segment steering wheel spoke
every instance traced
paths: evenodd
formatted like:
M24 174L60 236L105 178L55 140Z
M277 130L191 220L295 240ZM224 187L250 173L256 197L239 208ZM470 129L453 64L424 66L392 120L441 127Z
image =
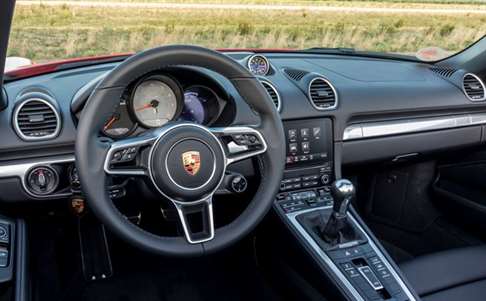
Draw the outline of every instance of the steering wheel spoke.
M211 132L219 138L225 148L227 161L226 162L227 165L262 154L267 151L267 144L262 134L256 128L247 126L234 126L230 127L210 128Z
M212 195L211 195L199 201L190 203L184 203L173 201L178 213L179 218L181 222L186 240L191 244L196 244L206 242L212 240L214 237L214 223L212 201Z
M143 156L143 151L151 147L157 138L157 131L150 131L141 136L119 140L112 143L105 158L104 169L107 174L114 175L137 176L145 176L149 173L147 171L148 161L147 156Z

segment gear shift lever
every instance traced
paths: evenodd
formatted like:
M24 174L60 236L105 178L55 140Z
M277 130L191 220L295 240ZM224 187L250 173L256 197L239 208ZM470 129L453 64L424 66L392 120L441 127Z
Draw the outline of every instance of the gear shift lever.
M343 243L355 239L355 234L353 230L349 225L347 219L347 213L350 203L355 196L355 189L353 184L349 180L341 179L334 182L331 187L331 193L334 200L333 211L329 219L323 228L321 227L321 235L327 242L333 245Z
M346 216L350 203L355 196L355 189L353 184L349 180L345 179L341 179L334 182L331 187L331 193L333 197L334 201L333 210L333 215L337 215L341 217Z

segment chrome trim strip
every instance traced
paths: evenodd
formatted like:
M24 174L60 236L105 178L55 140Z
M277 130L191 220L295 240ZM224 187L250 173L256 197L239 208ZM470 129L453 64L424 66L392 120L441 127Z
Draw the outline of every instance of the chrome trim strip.
M379 137L412 133L417 133L430 131L447 129L471 126L475 125L486 124L486 113L480 113L476 114L468 114L436 117L407 119L399 120L354 124L345 128L343 135L343 141L356 140L375 137Z
M323 111L332 110L337 108L339 99L337 91L330 81L323 76L319 75L311 80L308 86L307 95L309 100L311 104L316 110ZM319 80L319 79L324 81L325 82L330 86L334 93L335 97L335 102L333 106L325 108L321 108L315 105L310 92L311 85L312 85L314 81Z
M183 210L184 206L183 204L178 202L173 202L177 210L179 218L181 222L185 236L187 240L190 244L194 244L203 243L214 239L215 234L214 227L214 219L212 202L212 198L213 194L212 194L200 201L205 203L207 207L209 220L209 236L203 239L193 240L190 233L188 223Z
M48 140L56 137L60 133L61 127L61 119L60 114L54 105L48 101L44 99L37 97L33 97L24 100L17 104L13 113L13 119L14 117L13 123L14 129L18 136L22 139L26 141L37 141ZM33 102L34 101L38 101L43 103L49 107L53 112L56 118L56 126L55 131L51 134L43 136L26 136L20 129L18 123L18 115L23 106L29 102Z
M486 100L486 87L482 80L476 75L472 73L467 73L463 75L462 82L462 89L465 95L470 101L474 102L478 102ZM466 92L464 85L464 80L466 76L471 76L475 78L479 82L483 89L483 98L479 99L474 99L469 96Z
M328 267L333 271L335 275L345 286L357 301L364 301L363 297L359 293L353 285L349 281L338 267L334 263L330 258L319 246L314 240L300 224L297 220L297 216L310 212L326 209L330 210L333 206L329 206L323 207L309 209L286 214L292 225L306 241ZM363 233L371 247L388 269L392 275L397 281L403 291L406 294L410 301L416 301L416 300L408 288L395 270L384 256L370 237L349 211L348 216L357 228Z
M18 163L14 164L0 164L0 178L4 178L17 177L21 179L21 183L23 188L27 194L33 197L38 198L53 198L67 196L71 195L71 193L56 194L46 195L37 195L30 192L27 188L26 182L25 182L28 172L34 168L40 166L49 166L53 164L74 162L76 158L72 155L66 155L42 160L36 159L23 160Z
M282 104L280 95L278 91L274 85L269 81L265 79L259 79L259 81L263 84L261 85L266 84L272 89L273 89L277 97L277 109L278 113L279 111L280 113ZM271 97L270 94L269 96ZM268 92L267 93L268 95Z

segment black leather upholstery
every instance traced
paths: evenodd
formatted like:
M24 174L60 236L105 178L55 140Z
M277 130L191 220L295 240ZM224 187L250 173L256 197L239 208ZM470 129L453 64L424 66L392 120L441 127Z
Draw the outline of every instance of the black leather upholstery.
M464 301L482 301L486 300L486 246L479 246L452 250L423 256L402 264L400 267L417 293L421 296L422 300L429 301L453 301L457 300Z

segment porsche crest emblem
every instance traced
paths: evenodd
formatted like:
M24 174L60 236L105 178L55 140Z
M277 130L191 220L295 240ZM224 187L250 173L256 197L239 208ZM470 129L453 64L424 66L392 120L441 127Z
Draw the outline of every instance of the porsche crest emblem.
M200 153L197 151L189 151L182 153L182 160L185 171L189 174L193 176L197 174L199 172L201 164L200 157Z

